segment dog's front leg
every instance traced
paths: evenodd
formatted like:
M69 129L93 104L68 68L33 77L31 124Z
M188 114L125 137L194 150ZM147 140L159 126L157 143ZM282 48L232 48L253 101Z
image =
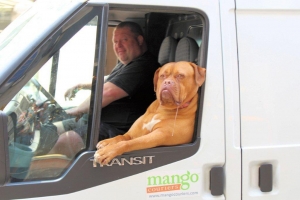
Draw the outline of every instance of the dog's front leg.
M125 135L121 135L108 139L103 140L99 142L98 143L96 146L97 149L100 149L106 146L118 143L118 142L128 140L127 136Z

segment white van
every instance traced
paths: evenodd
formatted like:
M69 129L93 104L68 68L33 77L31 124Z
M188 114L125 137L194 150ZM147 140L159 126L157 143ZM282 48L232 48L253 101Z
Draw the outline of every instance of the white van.
M271 1L263 0L256 1L240 0L153 0L149 1L127 0L102 0L78 1L56 0L48 1L44 0L35 2L33 7L7 27L0 35L0 199L20 199L25 198L48 199L134 199L216 199L239 200L300 200L300 171L297 166L300 155L300 94L295 89L300 86L300 25L300 0ZM103 78L117 62L112 50L111 35L113 29L120 21L133 21L139 23L144 31L149 49L158 58L161 63L182 60L194 62L207 69L206 83L199 90L199 101L193 143L169 147L159 147L126 153L113 159L108 165L93 167L93 157L98 139L101 105ZM68 118L63 110L78 105L87 94L92 94L91 108L88 116L88 134L85 141L85 147L73 158L58 154L43 154L36 150L43 148L40 144L54 133L43 130L48 123ZM93 82L92 90L78 92L74 101L65 101L63 94L66 89L80 81ZM178 58L177 51L187 56Z

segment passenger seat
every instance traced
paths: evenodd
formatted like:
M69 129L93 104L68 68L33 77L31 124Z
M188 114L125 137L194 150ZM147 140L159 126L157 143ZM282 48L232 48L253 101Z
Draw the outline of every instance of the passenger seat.
M197 62L198 52L199 48L197 42L193 39L189 37L182 37L178 43L175 54L175 60L176 62L181 61L187 61L195 63Z
M167 36L163 41L160 47L158 58L158 61L160 64L162 66L167 63L170 62L174 62L175 60L175 53L177 45L177 43L178 43L176 39L170 36Z

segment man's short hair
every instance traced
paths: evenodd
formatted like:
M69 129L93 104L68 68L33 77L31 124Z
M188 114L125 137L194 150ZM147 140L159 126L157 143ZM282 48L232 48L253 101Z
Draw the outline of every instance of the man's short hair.
M144 37L143 31L142 30L140 26L140 25L137 24L137 23L129 21L125 21L120 23L116 26L116 29L121 28L123 28L128 27L131 31L133 33L137 36L139 36L140 35Z

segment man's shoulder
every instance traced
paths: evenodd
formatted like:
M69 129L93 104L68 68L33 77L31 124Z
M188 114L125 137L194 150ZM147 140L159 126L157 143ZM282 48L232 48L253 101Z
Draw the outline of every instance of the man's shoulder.
M149 62L149 61L153 63L154 64L159 64L158 62L158 58L151 53L152 52L147 51L146 52L135 60L133 61L140 62L145 62L145 61Z
M143 55L136 59L132 62L131 61L130 66L131 70L138 71L142 70L144 72L151 73L160 67L160 63L159 65L157 58L154 55L149 52L145 52Z

